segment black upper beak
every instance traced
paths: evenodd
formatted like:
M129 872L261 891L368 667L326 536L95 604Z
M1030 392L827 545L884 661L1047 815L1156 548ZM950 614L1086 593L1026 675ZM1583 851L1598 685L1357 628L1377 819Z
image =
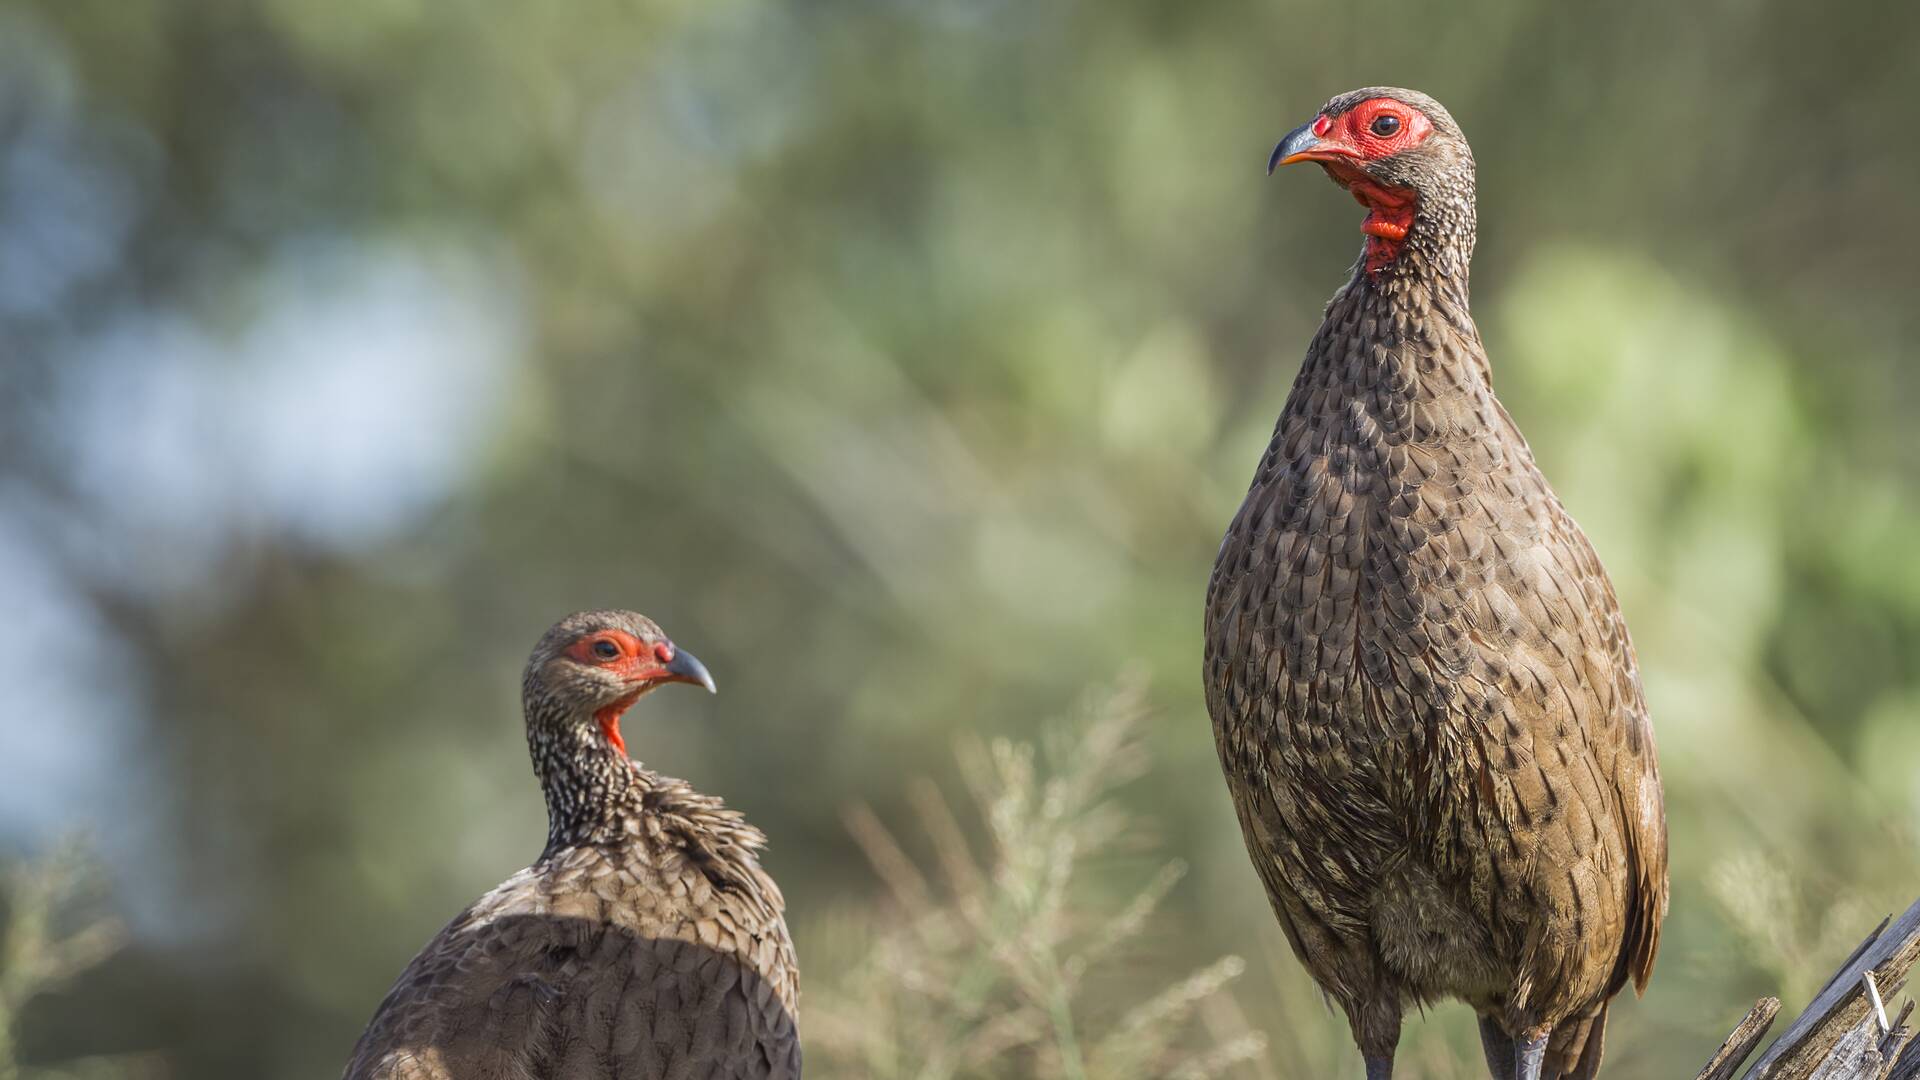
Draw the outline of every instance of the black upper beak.
M676 649L673 659L664 666L664 670L669 673L671 681L680 681L704 686L710 693L717 692L714 680L702 662L689 652L682 649Z
M1319 137L1313 133L1313 122L1308 122L1288 133L1276 147L1270 157L1267 170L1269 176L1281 165L1297 155L1314 149L1320 141Z

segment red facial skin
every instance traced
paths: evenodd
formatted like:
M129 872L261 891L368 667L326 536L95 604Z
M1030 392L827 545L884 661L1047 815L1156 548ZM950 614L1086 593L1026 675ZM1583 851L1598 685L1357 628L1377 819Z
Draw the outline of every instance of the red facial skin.
M619 630L608 630L585 636L568 647L565 654L577 662L615 672L634 685L633 691L595 712L594 718L612 747L625 757L627 752L619 727L621 717L653 682L674 676L663 666L673 660L675 652L670 642L662 641L650 646L633 635ZM594 652L597 644L604 641L612 644L620 651L616 657L604 658Z
M1385 186L1364 172L1357 163L1376 161L1412 148L1431 133L1432 123L1421 111L1390 97L1370 98L1335 118L1323 114L1315 119L1312 130L1319 140L1312 148L1287 157L1277 164L1310 161L1320 163L1330 176L1370 211L1361 228L1368 237L1366 267L1371 274L1395 261L1413 221L1417 196L1413 189ZM1398 117L1400 126L1391 136L1374 135L1372 126L1383 113Z

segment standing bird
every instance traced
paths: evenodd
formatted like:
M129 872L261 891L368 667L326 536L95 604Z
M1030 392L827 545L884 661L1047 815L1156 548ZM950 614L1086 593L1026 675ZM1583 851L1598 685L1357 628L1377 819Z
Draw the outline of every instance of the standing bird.
M1419 92L1377 86L1339 95L1277 147L1268 167L1314 161L1366 208L1364 253L1326 310L1244 501L1225 536L1207 589L1204 679L1218 750L1250 854L1293 951L1347 1016L1370 1080L1389 1078L1404 1010L1446 997L1463 999L1477 1011L1488 1066L1496 1080L1595 1076L1609 1001L1630 978L1644 991L1667 905L1665 821L1651 729L1633 651L1611 586L1589 543L1549 488L1516 426L1492 392L1489 364L1468 306L1468 268L1475 236L1474 164L1464 136L1445 108Z
M802 1063L795 1022L798 972L779 891L755 858L766 839L734 810L628 758L619 727L621 717L643 694L669 682L715 687L704 666L638 613L608 611L571 614L539 640L524 671L523 702L530 753L548 809L549 837L540 858L464 910L415 957L377 1009L347 1068L345 1080L798 1080Z

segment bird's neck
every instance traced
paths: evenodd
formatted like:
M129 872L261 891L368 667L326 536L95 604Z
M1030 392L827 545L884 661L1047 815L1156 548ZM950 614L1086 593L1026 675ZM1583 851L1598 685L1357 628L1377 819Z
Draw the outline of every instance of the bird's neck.
M1461 180L1459 190L1434 190L1418 196L1405 239L1391 246L1392 258L1383 258L1379 239L1370 237L1353 274L1356 284L1373 283L1388 297L1410 296L1421 291L1446 299L1464 312L1468 307L1469 273L1476 237L1476 211L1471 181Z
M1419 236L1412 236L1394 264L1374 272L1359 266L1349 284L1336 295L1326 315L1330 323L1343 308L1360 316L1354 330L1367 338L1395 346L1429 336L1419 332L1427 329L1436 334L1449 330L1474 342L1477 349L1478 333L1470 313L1468 255L1454 245L1418 244Z
M1456 367L1464 374L1488 375L1477 329L1470 314L1469 274L1476 233L1474 197L1470 179L1461 179L1456 190L1442 188L1420 194L1410 228L1391 261L1378 265L1371 258L1372 238L1348 285L1335 297L1326 314L1327 330L1334 330L1343 317L1348 324L1334 335L1323 333L1320 344L1332 344L1331 337L1348 344L1364 344L1369 362L1357 366L1356 374L1375 373L1399 382L1397 369L1411 363L1425 371Z
M622 837L649 787L650 775L609 743L591 716L546 715L530 708L527 729L532 765L542 787L549 819L547 855L563 847L614 841Z
M1483 400L1491 397L1491 373L1468 307L1464 265L1458 273L1445 272L1428 261L1424 252L1410 245L1395 266L1380 274L1361 271L1334 296L1297 376L1276 434L1294 452L1309 452L1327 440L1409 440L1425 443L1447 438L1477 438L1484 425L1479 419Z

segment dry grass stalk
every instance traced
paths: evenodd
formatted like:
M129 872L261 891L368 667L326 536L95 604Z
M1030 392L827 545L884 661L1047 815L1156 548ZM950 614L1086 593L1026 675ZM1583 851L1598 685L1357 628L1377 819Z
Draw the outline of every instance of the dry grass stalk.
M1182 863L1168 860L1129 895L1116 899L1089 887L1079 872L1131 834L1134 822L1112 797L1116 789L1146 772L1147 757L1135 737L1146 711L1136 682L1090 700L1071 720L1045 727L1037 744L1000 740L962 744L959 760L977 819L984 825L986 856L976 855L960 815L930 782L915 782L908 794L940 879L938 885L906 855L907 846L866 807L850 810L847 823L892 897L893 917L848 979L809 1002L810 1060L834 1075L883 1080L981 1080L1000 1077L1087 1080L1110 1077L1202 1080L1233 1075L1252 1077L1266 1041L1247 1027L1226 988L1245 968L1239 957L1225 957L1137 1002L1113 1001L1113 981L1100 979L1152 925L1157 909L1185 872Z

